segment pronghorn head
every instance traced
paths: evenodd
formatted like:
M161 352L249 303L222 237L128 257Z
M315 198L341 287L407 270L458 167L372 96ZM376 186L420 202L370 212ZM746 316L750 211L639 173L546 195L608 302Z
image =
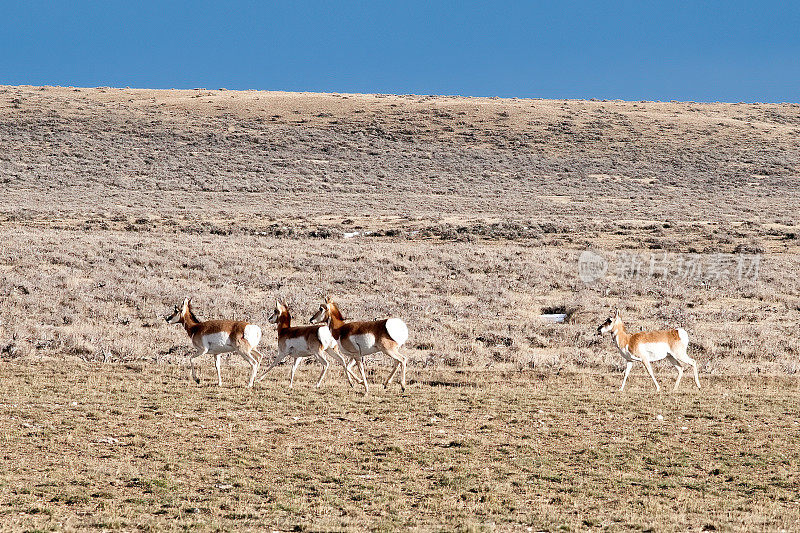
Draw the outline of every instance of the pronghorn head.
M170 315L165 318L166 322L171 324L180 323L184 321L186 316L191 314L190 305L190 299L186 298L181 306L174 306L174 312Z
M622 322L618 309L615 309L613 316L609 318L603 323L599 326L597 330L598 334L606 333L614 330L616 326Z
M311 324L327 322L329 315L329 307L330 297L326 296L324 301L321 304L319 308L316 312L310 319Z
M338 313L338 309L332 298L330 296L326 296L320 306L317 312L310 318L310 323L328 323L333 313Z
M272 315L268 319L269 322L275 324L279 323L284 315L290 323L290 317L288 307L285 303L280 301L281 300L276 300L275 308Z

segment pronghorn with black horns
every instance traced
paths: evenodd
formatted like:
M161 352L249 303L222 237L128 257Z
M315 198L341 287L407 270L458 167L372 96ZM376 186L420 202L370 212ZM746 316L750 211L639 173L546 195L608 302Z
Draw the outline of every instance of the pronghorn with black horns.
M653 373L651 363L665 358L677 369L678 375L673 390L677 390L683 374L683 364L692 365L696 387L700 388L697 363L687 355L689 340L687 332L680 328L671 330L639 332L632 334L627 333L618 310L615 310L614 315L598 327L598 334L611 332L614 344L626 361L624 376L620 391L624 390L628 376L635 361L641 361L654 382L657 390L660 391L660 387Z
M340 361L344 367L351 386L353 377L344 359L338 351L337 344L328 326L323 324L291 327L291 317L288 307L285 302L277 301L272 316L268 319L270 323L277 324L278 344L278 353L272 363L264 372L259 381L263 380L267 372L288 357L294 359L291 370L289 387L293 388L294 376L299 365L307 358L313 357L322 364L322 371L315 387L320 387L329 367L329 362L325 355L327 353L332 355Z
M207 353L214 355L219 387L222 385L221 372L221 357L222 353L237 352L251 365L252 371L247 385L251 388L263 356L256 348L263 336L259 326L242 321L222 320L200 321L194 314L191 307L191 300L187 297L179 309L176 305L173 314L165 318L167 322L173 324L181 322L197 351L190 356L191 376L198 385L200 381L195 372L194 359ZM253 353L257 354L259 359L254 358Z
M391 318L374 321L361 321L345 322L344 318L335 302L328 296L324 300L319 309L309 320L313 323L327 322L333 337L337 340L340 350L355 361L359 368L365 389L364 393L368 393L368 384L362 358L366 355L382 352L392 358L396 363L392 371L384 384L386 388L401 368L401 375L400 384L403 391L406 387L406 379L407 357L399 352L399 348L408 340L408 329L405 323L399 318Z

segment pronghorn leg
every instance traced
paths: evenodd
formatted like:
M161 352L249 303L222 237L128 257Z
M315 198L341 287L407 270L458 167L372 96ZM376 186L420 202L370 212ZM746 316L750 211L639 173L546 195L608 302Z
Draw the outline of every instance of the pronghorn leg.
M254 347L250 350L253 352L255 352L258 356L258 361L259 365L260 365L263 359L263 354L258 350Z
M260 361L255 358L250 352L242 352L243 357L251 366L252 370L250 378L248 382L248 388L252 388L257 373L259 368Z
M396 346L394 349L390 350L388 354L397 361L395 368L387 380L385 386L389 387L388 386L398 369L401 369L401 390L405 392L406 384L406 379L407 357L400 353Z
M347 363L346 363L342 366L344 366L345 373L349 384L351 388L354 387L354 386L356 382L360 383L360 378L359 378L352 373Z
M400 360L395 359L395 364L393 369L384 384L384 387L387 388L393 379L400 368L401 364Z
M265 378L267 373L273 368L279 364L285 357L279 350L275 358L268 368L264 372L258 379L257 381L260 382Z
M194 359L203 355L207 353L206 349L200 348L195 354L190 356L191 378L198 384L200 383L200 379L197 376L195 370Z
M222 354L216 354L215 357L215 365L217 373L218 379L218 386L222 387L221 370L221 360Z
M335 345L334 347L326 349L327 353L333 356L338 359L345 369L345 373L349 384L352 388L354 385L354 380L361 382L357 376L354 376L349 367L353 360L346 361L338 349Z
M323 367L318 381L315 388L319 388L327 372L329 365L328 359L324 356L324 350L320 350L317 355L317 359L319 360Z
M680 351L683 353L678 353L674 354L675 358L684 363L691 365L693 369L694 378L697 388L700 389L700 385L698 371L698 367L696 361L687 355L685 349Z
M667 360L677 369L678 375L675 384L673 388L673 392L677 391L684 372L681 363L671 354L667 356Z
M400 355L402 359L402 372L401 379L402 377L401 386L402 391L405 391L406 387L406 374L408 359L407 357L403 355L398 353L398 355Z
M622 384L619 391L623 391L627 380L631 370L633 366L633 362L631 361L627 361Z
M647 358L647 356L645 353L641 358L642 362L650 376L652 378L658 393L660 390L660 386L657 381L654 375L652 367L650 362Z
M365 372L363 361L360 357L357 361L358 367L359 368L365 389L364 394L366 395L368 392L368 381Z
M697 362L692 359L690 359L690 364L691 364L693 368L694 378L697 388L699 389L701 388L699 380Z
M406 380L406 373L407 359L396 347L383 353L385 353L391 357L396 361L396 365L391 373L385 383L385 389L389 385L399 369L402 369L401 380L401 389L405 392Z
M347 365L348 372L351 374L355 381L359 384L363 384L363 383L362 379L351 369L355 366L357 367L357 363L355 359L350 359Z
M344 369L346 377L350 386L353 387L354 385L353 377L350 371L349 372L348 364L337 350L330 348L326 350L328 354L333 356L337 358L342 365Z
M291 370L290 377L290 383L289 388L293 388L293 384L294 378L296 371L299 366L305 359L304 357L297 357L295 360Z

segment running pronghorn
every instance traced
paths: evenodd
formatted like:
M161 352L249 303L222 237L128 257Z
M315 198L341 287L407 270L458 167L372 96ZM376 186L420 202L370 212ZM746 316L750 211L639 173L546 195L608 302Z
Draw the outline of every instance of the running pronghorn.
M270 323L277 324L278 342L278 353L272 363L264 372L259 381L263 380L267 372L288 357L294 359L291 371L289 388L293 388L293 384L295 373L299 365L309 357L313 357L321 363L323 368L316 386L320 386L327 372L329 365L325 353L331 354L339 360L345 368L348 380L352 386L352 375L344 359L338 351L337 344L328 326L323 324L307 326L299 326L291 327L291 317L288 308L284 302L276 301L276 305L272 316L268 319Z
M391 318L375 321L346 322L336 304L330 297L326 297L319 309L310 319L311 323L325 322L329 326L334 338L338 341L341 351L354 360L358 366L365 389L365 395L368 391L368 383L362 358L366 355L382 352L396 361L394 368L384 384L386 388L402 366L400 385L404 392L406 385L406 377L407 357L400 353L399 348L408 340L408 329L405 323L399 318Z
M683 374L683 363L693 366L695 384L700 388L697 363L686 354L689 341L687 332L680 328L672 330L642 332L631 334L627 334L618 310L615 310L614 315L598 327L598 334L611 332L614 343L626 361L624 376L620 391L624 390L628 376L635 361L641 361L655 383L656 389L660 392L660 387L653 373L651 363L665 358L678 370L678 375L673 391L677 390Z
M194 358L209 353L215 356L215 363L218 379L218 385L222 386L221 371L221 357L222 353L237 352L252 366L252 372L247 387L252 387L261 360L263 356L256 348L262 337L262 333L259 326L242 321L218 320L200 321L192 311L190 299L186 298L180 309L176 306L172 315L166 317L166 321L172 324L179 323L183 325L193 344L197 350L195 354L190 355L191 375L198 385L200 381L195 372ZM253 352L258 355L258 360L253 356Z

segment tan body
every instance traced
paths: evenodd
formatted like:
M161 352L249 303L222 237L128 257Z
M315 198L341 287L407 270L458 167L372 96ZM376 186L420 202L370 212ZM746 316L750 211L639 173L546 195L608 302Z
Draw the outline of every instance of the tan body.
M300 364L309 357L313 357L322 364L322 371L316 386L320 386L327 372L329 364L326 353L332 355L342 363L348 375L348 380L352 379L346 364L338 350L337 344L332 335L328 326L323 324L307 326L291 326L291 318L288 308L285 304L278 302L275 310L269 321L277 324L278 344L278 353L272 363L258 380L263 380L267 372L289 357L294 360L291 370L289 387L292 388L295 374Z
M678 375L673 390L677 390L683 374L683 364L687 364L693 367L695 383L700 388L697 364L687 353L689 341L687 331L680 329L643 332L628 334L618 312L614 315L598 328L598 333L611 332L613 341L619 352L626 360L626 367L622 384L620 390L624 390L627 379L634 362L638 361L642 363L653 380L658 392L660 387L653 373L651 363L666 358L676 368Z
M181 323L196 349L196 353L190 356L191 375L195 382L199 383L194 364L194 358L208 353L214 355L218 379L218 385L222 385L221 374L221 354L235 352L240 354L251 365L252 371L247 387L252 387L261 360L263 356L256 348L262 336L260 328L256 325L243 321L219 320L199 321L192 311L190 302L187 298L180 309L176 307L174 313L165 319L170 323ZM259 359L254 358L253 353L257 354Z
M391 318L375 321L345 321L335 302L331 298L326 298L319 310L311 319L312 322L327 322L333 336L337 341L342 352L353 360L358 366L365 388L365 395L368 390L368 385L363 362L363 356L375 353L382 352L395 360L395 366L383 386L387 387L400 369L401 377L400 384L403 391L406 386L406 379L407 357L400 353L399 349L406 341L408 337L408 329L404 322L397 318Z

